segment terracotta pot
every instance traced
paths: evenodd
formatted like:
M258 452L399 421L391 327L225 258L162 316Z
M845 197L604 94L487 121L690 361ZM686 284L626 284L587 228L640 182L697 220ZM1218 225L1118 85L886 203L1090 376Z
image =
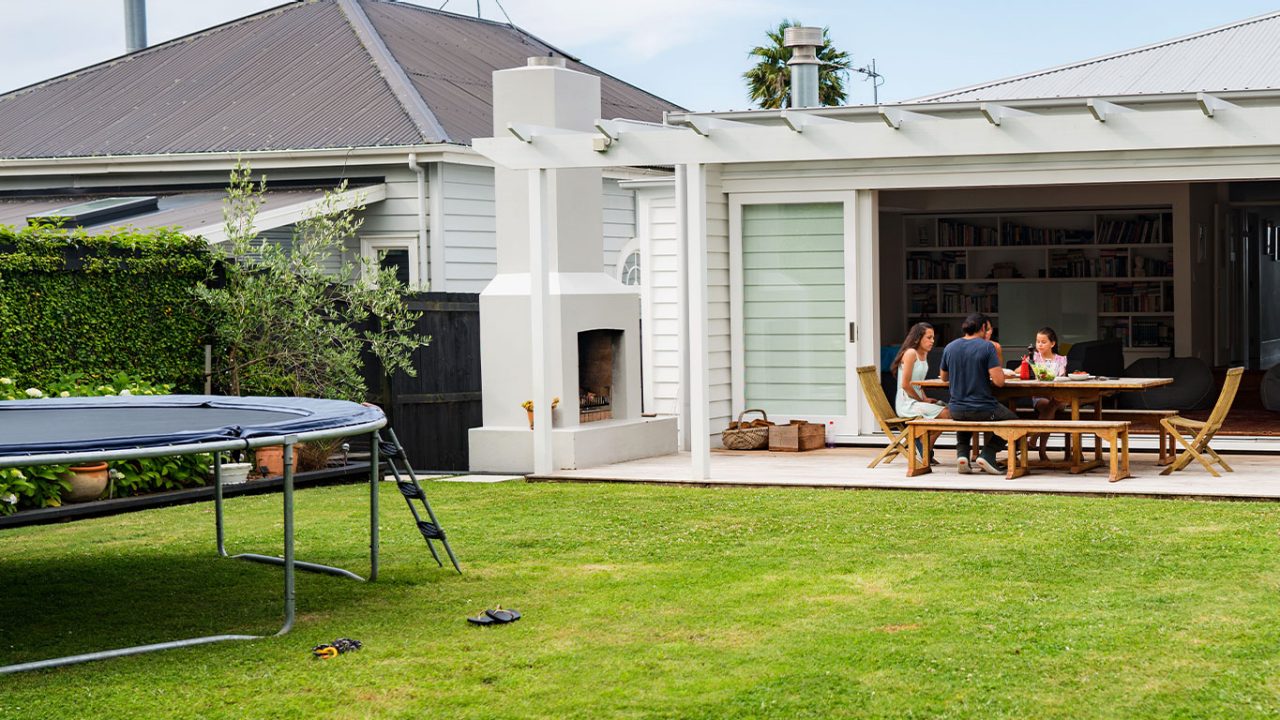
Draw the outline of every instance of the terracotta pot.
M71 488L62 499L69 503L75 503L95 500L102 495L107 486L109 478L108 466L106 462L97 463L70 467L62 477L70 481Z
M255 451L255 463L260 472L265 476L278 476L283 475L284 468L283 461L283 446L258 447ZM292 459L293 471L297 471L298 454L295 449Z

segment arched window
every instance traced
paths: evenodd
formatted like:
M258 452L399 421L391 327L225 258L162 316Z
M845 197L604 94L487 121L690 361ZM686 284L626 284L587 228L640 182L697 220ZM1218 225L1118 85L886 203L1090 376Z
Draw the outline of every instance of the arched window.
M639 286L641 283L641 259L640 252L636 250L627 255L620 270L620 280L624 285L633 286Z

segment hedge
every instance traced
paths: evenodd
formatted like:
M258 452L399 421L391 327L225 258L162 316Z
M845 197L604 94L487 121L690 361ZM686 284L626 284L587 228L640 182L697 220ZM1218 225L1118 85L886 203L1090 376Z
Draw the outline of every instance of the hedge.
M19 377L36 386L44 386L76 373L103 380L125 373L154 383L172 383L180 393L202 388L203 350L208 322L191 289L212 276L215 259L204 241L169 229L119 232L96 236L44 226L20 228L0 226L0 376Z

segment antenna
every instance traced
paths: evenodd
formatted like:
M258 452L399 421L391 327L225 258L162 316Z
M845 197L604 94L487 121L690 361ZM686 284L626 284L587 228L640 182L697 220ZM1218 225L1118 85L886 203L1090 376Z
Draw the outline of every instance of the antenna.
M508 25L515 26L509 15L499 0L494 0L494 3L502 13L506 20ZM481 0L476 0L476 12L475 17L478 19L482 19ZM446 0L439 6L438 10L444 10L450 1L451 0Z
M878 88L885 83L884 76L876 72L876 60L873 58L868 66L853 69L853 71L865 75L864 80L873 80L873 103L879 106L878 95Z

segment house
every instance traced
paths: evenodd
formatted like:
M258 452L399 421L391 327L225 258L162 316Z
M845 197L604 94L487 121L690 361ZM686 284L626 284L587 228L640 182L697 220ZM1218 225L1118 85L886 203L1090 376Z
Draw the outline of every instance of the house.
M79 223L93 232L117 226L177 226L215 242L222 240L222 197L230 169L242 158L269 178L269 193L257 228L272 240L288 242L293 224L318 202L322 190L348 180L344 203L365 203L361 235L349 241L347 259L360 255L397 268L402 279L417 289L477 293L496 273L492 162L471 149L472 138L491 134L490 84L492 71L521 64L530 56L565 58L568 66L600 79L604 114L656 122L679 107L598 71L514 26L387 0L306 0L285 5L0 95L0 224L24 225L30 217L58 209L61 216L74 215L82 203L112 197L155 198L125 206L112 215ZM619 181L663 174L657 170L620 168L603 174L602 267L618 276L630 255L634 267L634 191L620 188Z
M928 318L944 340L957 336L959 319L974 309L995 314L1006 346L1026 345L1039 324L1055 324L1069 341L1111 336L1124 342L1126 360L1172 355L1266 369L1280 354L1280 55L1280 12L1128 51L891 105L706 113L670 113L661 127L575 120L537 136L476 139L477 150L528 181L497 203L533 204L527 285L529 320L550 336L514 351L534 355L532 377L522 380L536 407L565 390L564 339L556 334L555 249L542 237L562 219L547 173L624 166L676 166L674 178L624 183L636 190L641 251L646 409L680 415L683 447L692 450L694 479L708 477L709 451L719 431L744 408L765 406L778 421L799 418L829 423L841 442L855 442L877 431L853 369L880 362L882 346L897 344L911 322ZM555 429L535 418L533 460L537 473L566 467Z

